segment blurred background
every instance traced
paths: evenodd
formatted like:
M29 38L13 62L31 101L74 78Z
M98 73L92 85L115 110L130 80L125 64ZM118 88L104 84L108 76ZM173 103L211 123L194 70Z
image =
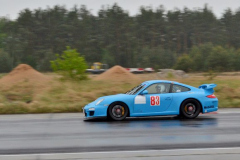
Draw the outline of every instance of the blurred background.
M215 0L191 2L187 0L174 1L140 0L142 1L133 0L129 1L121 0L96 1L92 0L71 0L67 2L60 0L49 0L35 1L29 0L15 1L0 0L0 113L38 113L61 112L76 112L81 111L83 106L101 96L120 93L124 93L131 88L146 80L157 79L165 79L179 81L196 87L205 83L218 83L215 93L220 100L219 107L240 107L240 71L240 10L238 0L231 0L221 3ZM110 70L115 64L119 66ZM129 73L143 73L133 75ZM63 78L68 81L58 80ZM100 74L108 70L106 74Z
M21 63L25 63L40 71L51 71L51 69L49 61L55 59L55 53L61 54L66 48L66 46L76 49L84 56L89 66L94 62L99 62L106 63L111 67L117 64L126 67L151 67L155 69L166 68L174 68L194 72L213 70L222 71L236 71L240 69L240 10L237 5L239 1L233 0L221 3L215 0L205 1L197 1L191 2L186 0L162 2L153 0L149 1L138 1L134 0L130 1L119 0L97 1L76 1L72 0L65 2L60 0L42 1L33 1L29 0L15 1L11 1L1 0L0 5L0 72L8 72Z
M166 1L152 0L30 0L0 0L0 159L68 159L85 158L100 159L112 158L122 159L126 158L157 159L161 158L172 159L239 159L240 133L239 115L240 95L240 0L224 0L170 0ZM216 83L215 93L219 100L219 112L201 115L193 120L186 120L175 117L161 117L129 118L122 122L115 122L100 120L85 122L82 112L82 107L102 96L124 93L144 81L153 79L164 79L176 81L197 87L203 84ZM68 154L63 153L90 152L102 152L106 153L90 153ZM49 113L47 114L32 114L34 113ZM59 153L56 158L53 153ZM138 151L132 154L131 150ZM172 151L163 151L167 149Z

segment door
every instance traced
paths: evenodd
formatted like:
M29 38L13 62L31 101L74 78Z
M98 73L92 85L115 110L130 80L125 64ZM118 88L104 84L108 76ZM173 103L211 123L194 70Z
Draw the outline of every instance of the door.
M157 83L153 84L144 90L147 90L148 94L141 95L137 95L135 98L134 103L134 113L144 114L145 113L158 113L166 111L170 105L172 101L172 95L173 94L169 93L171 84L169 83Z

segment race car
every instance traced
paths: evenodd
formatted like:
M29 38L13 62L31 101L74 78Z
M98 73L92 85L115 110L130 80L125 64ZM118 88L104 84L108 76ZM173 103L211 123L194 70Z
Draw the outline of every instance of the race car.
M83 108L83 111L85 115L85 119L100 117L107 117L117 121L123 120L127 117L155 116L178 115L185 118L189 119L193 119L197 117L200 113L204 113L213 112L218 110L218 101L217 97L213 94L215 89L212 89L218 85L214 84L204 84L199 86L198 88L188 85L172 81L160 80L153 80L149 81L146 81L135 87L129 91L124 94L120 94L101 97L90 103Z

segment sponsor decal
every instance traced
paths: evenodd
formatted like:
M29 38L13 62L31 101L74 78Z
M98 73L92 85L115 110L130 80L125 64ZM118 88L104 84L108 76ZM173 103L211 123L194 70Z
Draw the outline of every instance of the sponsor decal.
M134 103L137 104L146 104L146 97L141 95L139 95L135 97L135 99Z
M160 96L150 96L150 105L153 106L160 106Z
M214 105L210 105L212 106L204 106L204 109L214 108Z

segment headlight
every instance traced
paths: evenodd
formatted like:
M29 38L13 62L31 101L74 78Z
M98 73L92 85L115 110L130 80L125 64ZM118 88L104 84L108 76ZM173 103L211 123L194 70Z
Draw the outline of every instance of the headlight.
M95 104L98 105L105 99L101 99Z

